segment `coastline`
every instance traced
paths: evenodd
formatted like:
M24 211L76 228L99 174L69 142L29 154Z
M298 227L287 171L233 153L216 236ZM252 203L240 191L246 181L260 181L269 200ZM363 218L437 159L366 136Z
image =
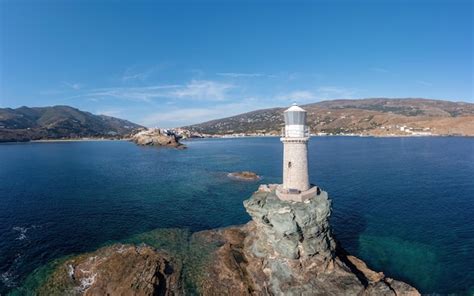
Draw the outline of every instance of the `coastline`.
M312 135L309 137L349 137L372 138L442 138L453 137L470 138L474 138L474 135L369 135L347 134L338 134L334 135ZM131 138L114 139L100 138L76 138L74 139L46 139L23 141L8 141L0 142L0 144L37 143L50 143L73 142L95 142L118 141L131 141ZM180 141L190 141L204 139L231 139L254 138L280 138L279 135L212 135L214 136L194 137L184 138Z
M129 139L120 139L92 138L80 138L76 139L47 139L35 140L31 140L25 143L31 142L32 143L38 143L57 142L92 142L111 141L129 141ZM12 143L19 143L17 142L9 142Z
M346 134L336 134L334 135L310 135L310 137L359 137L364 138L368 137L375 138L420 138L451 137L474 138L474 135L380 135ZM223 139L244 138L279 138L282 136L276 135L231 135L233 136L227 135L215 135L211 136L199 137L184 138L183 140L185 141L199 139Z
M6 141L0 142L0 146L2 144L9 144L30 143L49 143L74 142L96 142L117 141L129 141L131 140L127 138L125 139L109 139L103 138L105 139L99 138L79 138L75 139L43 139L39 140L19 141Z

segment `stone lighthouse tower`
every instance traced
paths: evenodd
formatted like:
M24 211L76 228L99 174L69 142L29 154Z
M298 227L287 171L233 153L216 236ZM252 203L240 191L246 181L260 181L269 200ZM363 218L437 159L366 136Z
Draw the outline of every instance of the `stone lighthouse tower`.
M279 185L276 191L277 195L281 200L304 201L316 195L317 187L311 186L309 182L307 149L310 134L309 129L306 123L306 119L307 115L305 110L295 104L284 112L285 126L281 140L284 146L283 165L283 184Z

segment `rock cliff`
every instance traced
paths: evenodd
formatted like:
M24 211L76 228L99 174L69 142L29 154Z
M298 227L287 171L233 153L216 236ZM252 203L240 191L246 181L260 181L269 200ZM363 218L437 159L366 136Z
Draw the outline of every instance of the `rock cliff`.
M58 266L37 291L38 295L197 295L393 295L420 296L417 290L406 283L389 278L382 273L369 269L363 261L346 253L332 236L328 219L331 212L331 203L326 192L319 190L317 196L304 202L281 201L275 194L275 185L263 185L243 204L253 220L244 225L198 232L193 234L180 230L159 230L141 235L141 242L149 245L118 244L67 260Z

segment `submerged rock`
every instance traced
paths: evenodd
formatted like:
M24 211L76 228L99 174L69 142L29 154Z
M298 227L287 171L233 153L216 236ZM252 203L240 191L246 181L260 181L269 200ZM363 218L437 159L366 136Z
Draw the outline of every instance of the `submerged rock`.
M240 172L233 172L228 174L228 177L239 180L250 181L257 180L261 178L254 172L248 171L242 171Z
M133 135L131 139L134 142L138 145L147 146L158 146L179 148L181 149L187 147L178 141L180 137L173 133L165 130L157 129L147 129L139 132Z

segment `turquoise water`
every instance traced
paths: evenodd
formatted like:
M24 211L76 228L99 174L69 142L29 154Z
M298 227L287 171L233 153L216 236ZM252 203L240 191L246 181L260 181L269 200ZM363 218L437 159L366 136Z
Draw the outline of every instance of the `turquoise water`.
M185 227L193 231L244 223L250 220L241 203L262 183L279 183L281 178L282 147L278 138L247 138L243 139L209 139L188 141L188 150L160 149L136 146L128 142L75 142L7 144L0 145L0 295L21 284L32 271L54 259L76 253L93 250L109 241L120 240L158 228ZM365 260L372 268L384 271L387 275L407 281L426 293L444 293L473 294L474 287L474 138L391 138L317 137L311 139L309 156L311 181L328 191L333 201L332 224L338 239L347 250ZM264 177L260 182L239 182L226 177L227 172L252 169Z

